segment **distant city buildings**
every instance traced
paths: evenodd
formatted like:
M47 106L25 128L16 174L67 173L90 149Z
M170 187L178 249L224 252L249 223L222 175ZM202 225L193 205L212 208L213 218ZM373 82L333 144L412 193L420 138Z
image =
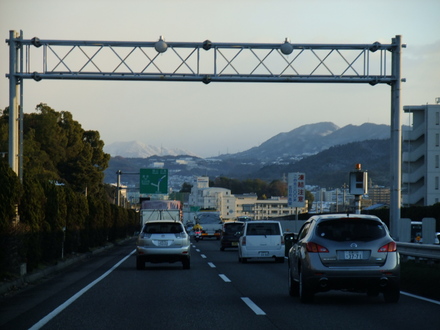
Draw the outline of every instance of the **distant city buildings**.
M188 205L190 209L211 210L219 211L223 220L233 220L241 216L248 216L255 220L269 219L289 215L295 214L297 208L287 207L287 197L273 197L269 199L258 200L257 195L253 193L245 194L233 195L229 189L214 187L209 187L209 177L196 177L193 182L193 186L189 196ZM307 207L302 209L298 209L298 213L306 212Z

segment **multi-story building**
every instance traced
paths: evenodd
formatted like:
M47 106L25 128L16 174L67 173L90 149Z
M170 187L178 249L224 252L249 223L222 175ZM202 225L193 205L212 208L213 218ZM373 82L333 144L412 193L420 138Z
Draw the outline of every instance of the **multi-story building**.
M189 205L199 207L197 208L208 210L214 210L220 212L221 218L225 220L236 218L236 210L235 197L229 189L216 187L209 187L209 177L195 177L189 198Z
M436 98L437 104L429 104L417 106L404 106L403 110L411 115L411 129L403 132L402 176L402 201L405 206L415 205L426 206L440 202L440 105L440 98Z
M275 218L283 216L292 215L296 213L296 207L288 207L288 201L287 197L272 197L271 199L259 200L255 202L253 219L257 220L261 220ZM304 208L298 208L298 213L303 213L307 212L307 202Z
M370 186L368 189L368 199L370 199L372 205L379 204L390 205L390 188L388 187L383 187L375 185L376 186Z
M257 195L253 193L236 195L233 195L229 189L214 187L209 187L209 177L195 177L188 202L190 209L205 209L214 210L219 212L223 220L230 220L235 219L240 216L248 216L255 220L268 219L283 216L295 214L296 208L287 206L287 197L274 197L270 199L262 200L258 200ZM307 212L307 204L303 209L298 208L299 213Z
M255 214L255 205L258 199L258 196L254 193L249 193L247 194L237 194L235 195L236 203L236 217L244 216L248 216L253 218Z

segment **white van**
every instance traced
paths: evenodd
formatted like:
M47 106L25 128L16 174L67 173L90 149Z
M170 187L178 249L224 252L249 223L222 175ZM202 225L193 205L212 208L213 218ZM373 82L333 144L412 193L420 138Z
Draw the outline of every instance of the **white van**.
M238 250L240 262L245 263L250 258L274 258L276 262L283 263L285 254L285 244L281 225L279 221L259 220L257 221L250 221L245 223L242 235L239 240L239 246Z

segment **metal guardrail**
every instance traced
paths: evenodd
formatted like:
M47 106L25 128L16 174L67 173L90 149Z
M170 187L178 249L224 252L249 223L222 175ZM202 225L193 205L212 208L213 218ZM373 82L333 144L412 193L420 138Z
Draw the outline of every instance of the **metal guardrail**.
M409 243L397 242L397 249L400 255L413 257L420 258L435 259L440 260L440 245L427 244Z

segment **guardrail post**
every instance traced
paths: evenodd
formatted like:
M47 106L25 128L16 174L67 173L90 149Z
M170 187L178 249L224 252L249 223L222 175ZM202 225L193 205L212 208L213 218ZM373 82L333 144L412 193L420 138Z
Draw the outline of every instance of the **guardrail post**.
M436 219L434 218L423 218L422 221L422 239L423 239L422 243L425 244L434 244L435 234Z
M402 242L410 242L411 240L411 219L407 218L401 218L399 222L399 241Z

